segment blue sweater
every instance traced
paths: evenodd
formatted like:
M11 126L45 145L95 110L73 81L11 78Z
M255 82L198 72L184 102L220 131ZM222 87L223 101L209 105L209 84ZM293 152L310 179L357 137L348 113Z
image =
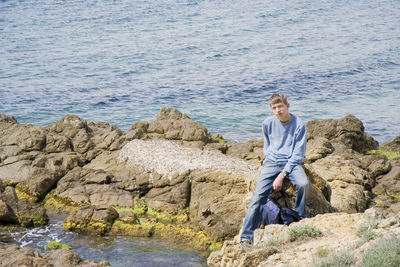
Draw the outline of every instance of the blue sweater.
M280 122L276 116L270 116L265 119L263 123L262 128L264 139L264 145L263 150L266 160L279 163L286 163L284 168L289 174L296 165L303 165L305 158L306 144L307 140L306 133L306 127L302 120L291 113L292 118L289 122L285 123Z

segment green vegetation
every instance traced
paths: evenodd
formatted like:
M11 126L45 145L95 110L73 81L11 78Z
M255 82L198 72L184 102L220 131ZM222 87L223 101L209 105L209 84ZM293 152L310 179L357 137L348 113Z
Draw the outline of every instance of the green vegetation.
M175 215L164 214L156 211L145 204L145 200L143 200L131 208L114 207L118 213L125 211L133 213L137 219L133 222L125 222L117 219L112 226L110 232L112 234L119 234L142 237L154 237L170 239L178 241L183 241L187 244L190 243L192 247L203 250L214 251L221 249L223 243L219 242L216 242L205 233L201 231L197 231L191 228L189 224L190 218L188 212Z
M386 193L392 200L396 200L396 201L400 202L400 195L396 195L389 192L386 192Z
M322 236L322 231L315 227L305 224L300 224L298 225L292 226L288 228L291 239L291 241L295 241L295 240L307 237L315 237Z
M356 246L359 247L363 245L365 243L371 240L373 240L380 236L380 234L373 231L379 224L382 221L379 219L374 219L369 221L368 221L360 226L357 231L357 235L362 238L357 242Z
M222 135L218 134L215 136L211 136L212 139L217 142L223 144L227 143L228 141L223 138Z
M353 266L354 260L355 262L354 257L352 253L345 251L344 252L340 252L332 254L327 257L319 259L314 262L312 266L315 267L342 267Z
M380 149L381 150L371 150L366 153L368 155L384 155L388 157L390 159L398 158L400 157L400 153L398 152L385 151Z
M114 207L118 213L125 211L131 212L136 215L138 216L139 223L142 224L147 224L145 223L150 220L147 219L153 219L152 222L163 223L169 224L170 223L183 223L188 221L189 220L187 214L172 215L168 215L155 211L151 208L143 204L137 204L132 208L128 208Z
M358 230L357 231L357 235L360 237L366 232L370 230L374 229L378 226L381 221L381 219L372 219L359 226Z
M315 254L316 256L320 258L327 257L329 254L330 250L325 247L321 246L317 248Z
M282 241L279 237L275 237L273 236L267 240L265 244L266 247L273 246L277 246L281 244L282 242Z
M50 250L63 249L67 249L71 250L73 248L65 244L63 244L55 241L51 241L43 248L46 250Z
M376 238L381 236L382 235L371 230L367 230L362 236L361 239L357 242L356 246L359 247L363 245L365 243L371 240L377 239Z
M388 267L396 267L400 266L400 238L394 236L389 238L384 238L378 241L374 246L367 250L363 253L362 262L362 267L373 267L377 266Z

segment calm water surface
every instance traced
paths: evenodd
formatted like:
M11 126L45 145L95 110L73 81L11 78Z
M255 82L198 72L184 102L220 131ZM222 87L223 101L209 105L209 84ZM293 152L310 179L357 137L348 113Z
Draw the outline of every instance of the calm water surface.
M173 0L137 1L120 0L112 1L2 0L0 6L0 112L14 116L22 123L45 125L55 122L70 112L90 121L106 121L126 130L136 121L153 120L161 107L173 106L205 125L213 134L221 132L227 139L241 141L260 138L260 125L264 117L269 114L267 99L271 93L278 91L288 94L294 112L307 121L313 119L340 118L350 113L363 120L367 132L381 142L391 140L400 133L400 3L396 1L259 1L205 1Z
M54 123L67 114L75 114L89 121L106 121L126 130L137 121L154 120L159 108L173 106L206 126L212 134L220 133L227 139L238 141L261 138L260 127L263 118L270 113L266 100L274 92L280 91L288 95L292 111L307 121L312 119L339 118L351 113L363 121L367 132L380 142L391 140L400 133L400 1L336 1L312 0L303 1L163 0L142 1L132 0L99 1L75 0L1 0L0 5L0 113L15 116L19 122L46 125ZM74 240L80 254L111 261L116 266L122 266L120 259L143 263L151 257L158 260L153 266L173 260L172 266L187 262L202 265L196 255L184 250L169 250L170 245L159 247L159 242L121 239L97 242ZM42 247L44 241L31 241L32 246ZM89 248L88 242L97 244Z

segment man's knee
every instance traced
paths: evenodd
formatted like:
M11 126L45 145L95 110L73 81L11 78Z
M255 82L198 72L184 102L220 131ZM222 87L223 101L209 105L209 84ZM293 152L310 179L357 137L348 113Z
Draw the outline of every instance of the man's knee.
M302 180L297 182L297 186L298 190L307 190L307 192L310 186L310 183L308 179L304 179Z

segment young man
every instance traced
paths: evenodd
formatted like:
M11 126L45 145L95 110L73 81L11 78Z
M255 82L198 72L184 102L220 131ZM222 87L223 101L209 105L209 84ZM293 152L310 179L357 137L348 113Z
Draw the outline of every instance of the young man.
M254 230L259 227L260 221L260 214L259 209L261 205L265 203L272 189L279 192L282 188L283 178L288 178L296 188L296 192L295 209L302 218L307 217L305 208L309 192L310 183L302 167L305 159L306 141L306 127L302 120L289 112L289 104L286 97L282 94L274 94L269 98L269 103L274 115L266 118L263 123L262 128L264 140L263 152L265 157L257 183L251 200L248 207L241 235L240 242L250 244L252 243Z

